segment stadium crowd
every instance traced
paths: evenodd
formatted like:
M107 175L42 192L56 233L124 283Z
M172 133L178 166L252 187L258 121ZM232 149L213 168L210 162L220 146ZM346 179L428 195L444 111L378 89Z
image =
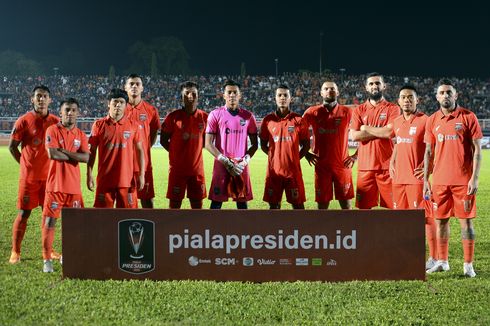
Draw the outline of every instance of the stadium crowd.
M242 104L259 118L263 117L274 108L274 89L280 84L288 84L293 91L294 100L291 105L293 110L301 114L310 106L321 102L318 90L322 81L328 79L338 81L341 93L340 104L359 104L367 100L363 85L364 75L349 75L331 74L319 78L318 74L297 73L293 74L286 73L278 77L272 76L186 76L180 75L166 76L156 79L145 76L145 98L158 109L161 117L181 105L179 86L186 79L200 84L200 107L208 112L223 104L222 91L222 83L230 77L242 84L243 99ZM82 117L101 117L107 115L106 93L113 87L122 87L125 76L116 77L113 81L104 76L58 76L28 77L4 77L0 79L0 117L17 117L31 108L29 101L30 94L35 85L44 84L52 90L52 97L55 103L68 96L80 99ZM462 78L453 79L457 88L460 92L458 101L461 106L469 108L481 119L490 118L490 81L475 79ZM408 82L416 86L420 94L420 109L428 114L433 113L438 106L434 95L438 78L386 76L387 88L385 96L389 101L394 101L401 86Z

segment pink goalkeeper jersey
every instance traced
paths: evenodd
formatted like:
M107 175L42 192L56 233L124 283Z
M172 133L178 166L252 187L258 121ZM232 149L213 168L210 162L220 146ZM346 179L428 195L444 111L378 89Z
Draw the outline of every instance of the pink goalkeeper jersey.
M206 133L216 134L215 147L224 155L231 158L241 158L245 155L248 148L248 134L257 134L257 127L255 118L251 112L241 108L238 109L238 114L232 115L224 105L214 110L209 114Z

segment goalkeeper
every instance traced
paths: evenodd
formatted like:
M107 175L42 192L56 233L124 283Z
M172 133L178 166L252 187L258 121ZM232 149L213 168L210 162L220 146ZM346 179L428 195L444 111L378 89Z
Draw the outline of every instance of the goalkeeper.
M212 201L210 209L220 209L224 201L231 197L237 204L237 209L247 209L247 202L253 198L248 165L258 147L256 119L251 112L239 107L239 103L241 96L240 85L232 80L227 80L224 86L224 92L225 106L217 108L210 113L208 119L205 138L205 148L215 157L212 180L208 198ZM251 142L248 148L248 138Z

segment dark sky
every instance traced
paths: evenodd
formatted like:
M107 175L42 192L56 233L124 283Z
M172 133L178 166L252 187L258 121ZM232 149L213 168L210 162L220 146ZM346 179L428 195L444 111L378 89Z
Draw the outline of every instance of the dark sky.
M136 41L161 36L176 36L182 40L190 55L190 64L192 69L203 74L239 74L241 62L245 62L249 74L275 75L275 58L279 59L279 72L295 72L301 69L319 71L320 45L320 32L324 34L322 39L323 67L338 72L341 67L354 74L378 71L385 74L406 76L419 75L423 76L490 77L490 10L470 3L460 2L456 7L449 2L426 4L407 1L386 5L380 2L367 2L363 6L348 1L338 4L328 1L295 1L293 6L285 1L173 1L67 1L11 1L0 8L0 51L11 49L37 60L67 54L83 61L83 68L86 73L106 73L112 63L118 72L129 66L128 47Z

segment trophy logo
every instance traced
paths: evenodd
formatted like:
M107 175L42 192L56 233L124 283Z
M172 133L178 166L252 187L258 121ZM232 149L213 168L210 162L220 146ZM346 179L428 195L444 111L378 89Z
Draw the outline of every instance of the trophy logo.
M129 237L133 248L134 254L130 254L130 257L134 259L140 259L144 257L144 255L140 254L139 255L139 250L143 241L144 237L143 238L144 232L144 228L141 223L137 222L133 222L129 227L128 232Z
M154 222L148 220L134 219L120 220L118 224L119 254L119 268L124 271L133 274L140 274L152 271L155 267L155 247Z

